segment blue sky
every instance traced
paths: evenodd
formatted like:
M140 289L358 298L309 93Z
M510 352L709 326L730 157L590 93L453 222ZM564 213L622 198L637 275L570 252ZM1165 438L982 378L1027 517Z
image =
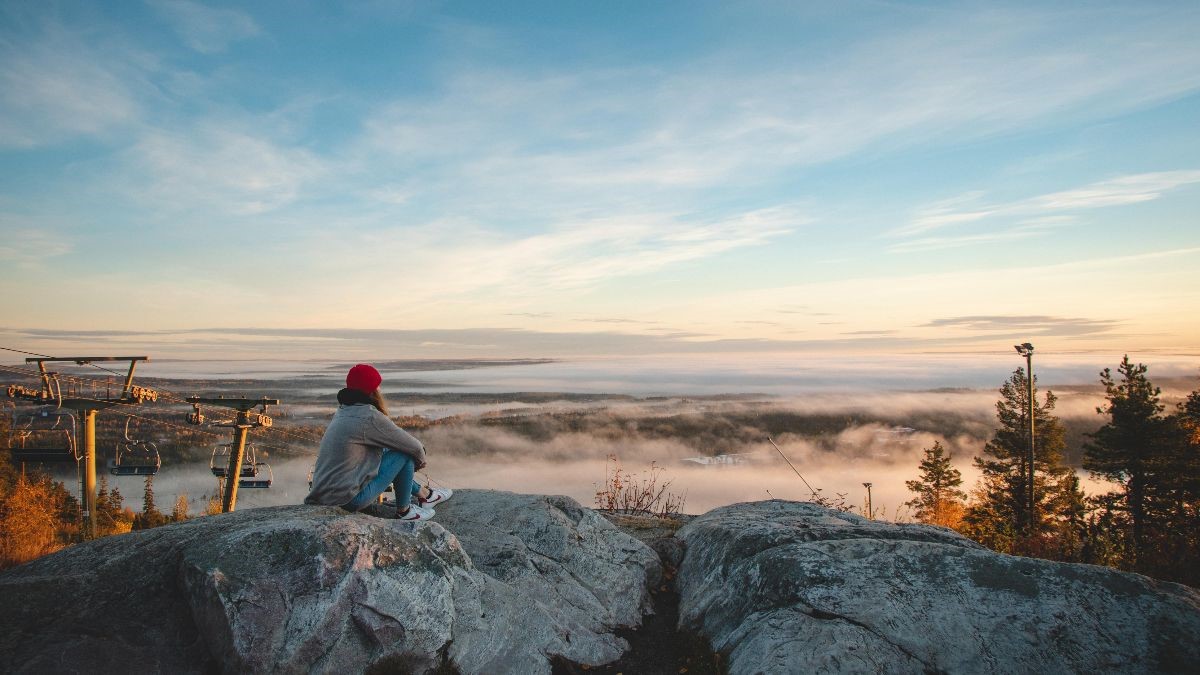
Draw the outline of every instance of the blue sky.
M3 3L0 10L0 321L5 342L36 351L74 340L184 347L192 340L238 341L376 339L427 355L844 349L879 352L1006 349L1019 336L1058 351L1194 351L1200 342L1200 133L1200 5L1189 3L1019 3L549 2L544 3L300 2L227 4L156 0L142 3Z

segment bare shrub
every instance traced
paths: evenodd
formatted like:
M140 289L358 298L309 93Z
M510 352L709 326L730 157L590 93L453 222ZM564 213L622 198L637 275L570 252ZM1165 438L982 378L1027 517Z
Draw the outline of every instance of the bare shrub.
M595 494L595 503L597 508L630 515L646 515L666 518L679 514L686 500L686 494L679 495L668 491L673 481L662 481L663 468L652 462L644 474L625 471L616 455L608 455L605 482Z

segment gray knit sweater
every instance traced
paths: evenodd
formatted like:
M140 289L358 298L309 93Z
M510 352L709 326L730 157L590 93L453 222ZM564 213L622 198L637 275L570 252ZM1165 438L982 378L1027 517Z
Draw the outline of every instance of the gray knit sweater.
M312 488L305 500L305 504L339 506L349 503L378 472L383 448L401 451L413 457L419 467L426 462L425 448L418 440L400 428L371 404L339 406L322 439L312 481Z

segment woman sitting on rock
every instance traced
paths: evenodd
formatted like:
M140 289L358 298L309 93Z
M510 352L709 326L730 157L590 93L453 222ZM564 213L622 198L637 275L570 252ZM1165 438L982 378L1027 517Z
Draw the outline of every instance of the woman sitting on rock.
M432 489L413 482L414 472L426 467L426 450L418 440L400 428L389 417L379 388L383 378L374 367L360 363L351 368L346 378L346 386L337 393L339 407L324 434L313 474L311 491L305 499L305 504L339 506L354 513L376 502L389 484L394 487L396 502L395 517L404 520L427 520L435 514L432 506L449 498L453 492L446 488Z

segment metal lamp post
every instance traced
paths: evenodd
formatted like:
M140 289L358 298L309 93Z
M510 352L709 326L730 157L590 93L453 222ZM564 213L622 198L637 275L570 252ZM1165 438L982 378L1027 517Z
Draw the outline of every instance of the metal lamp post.
M1034 348L1031 342L1013 346L1018 354L1026 358L1027 366L1026 370L1028 390L1027 396L1029 408L1028 412L1029 428L1028 471L1028 488L1027 492L1028 508L1028 529L1031 535L1034 531L1036 502L1035 497L1034 483L1035 473L1034 469L1035 447L1035 414L1034 381L1032 369L1032 357Z

